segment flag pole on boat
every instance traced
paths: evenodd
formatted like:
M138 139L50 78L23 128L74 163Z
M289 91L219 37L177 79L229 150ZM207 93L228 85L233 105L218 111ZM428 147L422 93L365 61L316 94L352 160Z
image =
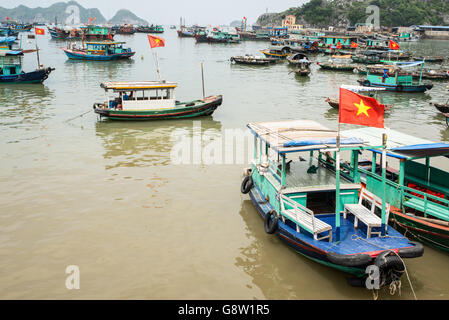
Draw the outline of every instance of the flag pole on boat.
M157 55L157 54L153 49L153 48L160 47L165 47L165 41L163 38L150 35L148 35L148 39L150 44L152 55L153 53L153 58L155 63L156 69L158 76L158 80L161 81L160 71L159 66Z
M336 160L335 158L336 166L336 210L335 208L336 214L336 219L335 223L336 227L336 242L340 241L340 223L341 225L340 218L340 129L341 125L339 120L338 125L336 141Z
M386 227L388 223L388 221L386 221L386 171L386 157L387 139L387 135L384 129L384 133L382 135L382 144L384 147L382 150L382 190L383 188L382 197L381 219L381 235L385 237L386 231ZM372 166L376 166L375 162Z

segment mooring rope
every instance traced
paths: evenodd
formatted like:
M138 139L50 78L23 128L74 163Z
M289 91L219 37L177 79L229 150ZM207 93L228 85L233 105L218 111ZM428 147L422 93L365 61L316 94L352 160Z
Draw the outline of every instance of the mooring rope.
M404 261L399 255L399 254L392 250L388 248L386 248L376 244L369 241L368 240L354 234L351 236L351 240L362 240L372 245L388 251L392 252L400 259L404 266L404 270L406 275L412 292L415 300L418 300L411 282L407 269L406 265ZM391 293L389 294L394 295L399 288L399 295L401 295L401 287L402 285L400 280L396 280L391 283L389 288ZM376 301L379 295L375 296L373 290L373 296ZM391 236L384 236L384 238L389 237L394 238ZM401 237L394 237L397 238L403 238Z
M64 121L65 122L69 122L77 118L84 116L86 114L91 112L93 110L89 110L89 111L83 113L77 116Z

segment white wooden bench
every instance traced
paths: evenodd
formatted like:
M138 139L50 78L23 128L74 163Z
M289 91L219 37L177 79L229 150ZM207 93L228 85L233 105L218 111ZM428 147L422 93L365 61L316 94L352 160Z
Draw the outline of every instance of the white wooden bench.
M301 205L284 195L281 195L281 217L285 224L285 218L286 218L292 221L296 224L296 231L299 232L301 227L305 229L309 232L313 234L315 240L320 240L329 239L329 242L332 242L332 227L328 224L324 222L319 219L315 218L313 211L312 211ZM318 238L319 234L323 233L328 231L328 234ZM285 204L293 208L291 209L286 209Z
M344 204L344 209L343 216L346 220L348 212L354 215L354 227L357 228L359 220L364 223L367 227L367 238L370 238L372 234L376 234L381 235L381 231L377 232L372 231L372 228L377 227L381 227L382 221L380 217L375 214L375 207L382 209L382 201L380 198L368 191L364 188L362 188L358 204ZM390 205L387 203L385 203L386 229L388 224ZM371 204L370 209L366 208L362 203L364 199Z

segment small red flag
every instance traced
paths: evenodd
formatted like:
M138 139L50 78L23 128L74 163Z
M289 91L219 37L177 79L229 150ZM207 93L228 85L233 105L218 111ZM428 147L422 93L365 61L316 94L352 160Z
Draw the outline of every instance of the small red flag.
M10 17L6 16L6 20L9 20L9 18Z
M165 47L165 40L162 38L150 35L148 35L148 38L150 45L151 48L160 47Z
M45 31L44 29L35 27L35 34L38 35L45 35Z
M394 41L390 40L389 43L389 48L393 50L399 50L400 47L399 44Z
M384 119L385 105L379 103L376 99L358 94L346 89L340 88L339 121L341 123L353 124L373 127L384 128Z
M113 40L113 38L110 32L108 34L108 39Z
M358 46L358 44L354 42L351 42L351 48L357 48Z
M340 40L337 44L337 49L341 49L342 47Z

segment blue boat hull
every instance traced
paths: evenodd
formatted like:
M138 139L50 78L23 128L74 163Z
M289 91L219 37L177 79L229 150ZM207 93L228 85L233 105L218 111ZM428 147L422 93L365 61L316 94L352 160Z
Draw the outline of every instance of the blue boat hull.
M108 61L132 58L130 57L134 56L135 52L129 52L117 54L105 55L99 55L87 54L79 52L75 52L66 50L64 50L65 53L69 59L81 60L102 61Z
M391 85L380 83L367 83L366 80L364 81L359 81L362 85L370 87L383 88L387 89L385 91L398 92L419 93L423 93L428 90L432 89L433 85L432 84L410 85Z
M342 229L341 233L345 235L338 244L325 241L321 241L315 240L309 236L297 232L291 222L287 220L285 224L280 218L276 235L288 246L298 253L316 262L352 275L359 278L366 277L366 268L374 263L375 257L385 250L379 248L386 245L393 250L397 249L400 256L406 251L414 251L417 257L422 255L422 245L413 243L404 237L397 231L390 227L388 231L391 240L376 238L372 238L369 242L361 241L353 241L354 236L362 236L362 232L356 228L354 231L352 222L342 218ZM262 218L265 218L266 214L274 209L265 199L260 189L255 185L249 193L251 200ZM372 258L356 266L343 263L346 257L369 254ZM338 253L342 259L342 263L337 263L329 259L329 253ZM323 215L319 217L331 225L335 214ZM333 231L335 237L335 231ZM354 235L349 234L354 233Z
M7 83L18 84L23 83L41 83L47 79L49 75L54 69L52 68L45 68L47 69L42 69L31 72L24 73L13 75L0 75L0 83L2 84Z

